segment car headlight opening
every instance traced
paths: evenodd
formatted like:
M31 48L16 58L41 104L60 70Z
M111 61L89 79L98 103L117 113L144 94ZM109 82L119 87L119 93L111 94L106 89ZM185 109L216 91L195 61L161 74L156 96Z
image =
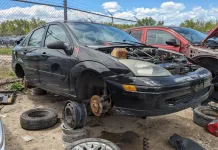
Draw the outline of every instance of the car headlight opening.
M172 74L167 70L161 67L151 63L143 61L137 60L132 60L124 59L120 59L122 60L118 60L127 67L137 76L151 76L155 77L156 75L156 77L165 76L171 76Z

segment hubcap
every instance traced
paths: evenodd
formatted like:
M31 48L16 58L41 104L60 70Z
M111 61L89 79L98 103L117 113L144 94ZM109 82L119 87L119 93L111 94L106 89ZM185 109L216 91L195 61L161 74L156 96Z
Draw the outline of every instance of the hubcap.
M108 145L104 144L106 143L96 142L84 142L86 143L82 143L78 145L77 145L70 150L113 150L113 148Z

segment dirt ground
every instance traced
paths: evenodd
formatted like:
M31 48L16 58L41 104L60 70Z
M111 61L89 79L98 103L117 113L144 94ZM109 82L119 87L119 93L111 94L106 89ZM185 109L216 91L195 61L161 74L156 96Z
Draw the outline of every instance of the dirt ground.
M100 137L114 142L123 150L143 150L143 138L149 139L149 150L173 150L175 149L168 144L169 137L176 133L181 136L189 138L199 143L207 150L218 150L218 144L216 136L211 135L204 129L193 123L193 119L192 108L176 113L164 116L153 117L149 117L146 119L137 118L119 115L114 111L109 115L102 117L89 117L88 120L87 127L90 132L91 137ZM51 94L49 94L42 96L32 96L28 90L18 94L15 103L11 105L0 105L0 115L4 125L6 134L6 150L60 150L64 149L64 144L61 139L61 129L60 127L61 123L62 111L66 98ZM45 130L35 131L27 131L21 128L19 120L21 114L25 111L37 107L52 108L56 110L60 119L54 127ZM21 138L25 136L28 135L34 138L32 141L26 142ZM1 86L0 90L6 90L9 85Z

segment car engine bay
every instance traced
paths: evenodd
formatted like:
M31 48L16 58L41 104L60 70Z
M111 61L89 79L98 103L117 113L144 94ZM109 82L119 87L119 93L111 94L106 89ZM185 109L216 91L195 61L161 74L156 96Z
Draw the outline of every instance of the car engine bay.
M152 63L167 70L173 75L180 75L195 71L196 70L200 67L199 66L194 64L194 63L189 61L185 56L179 53L174 52L163 49L154 48L138 47L124 47L126 48L120 47L117 48L111 47L107 48L99 48L97 49L108 54L110 54L114 57L115 57L119 59L127 59L144 61Z

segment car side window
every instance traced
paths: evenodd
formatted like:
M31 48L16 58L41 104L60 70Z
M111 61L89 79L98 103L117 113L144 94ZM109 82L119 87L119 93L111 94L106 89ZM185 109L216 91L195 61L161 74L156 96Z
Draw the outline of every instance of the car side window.
M142 31L143 30L132 30L130 33L130 35L137 39L137 40L141 41Z
M169 33L165 31L159 30L148 30L147 33L146 44L150 45L154 44L161 45L167 45L166 42L167 41L169 41L171 39L175 39L178 43L178 41L174 36Z
M45 45L46 46L51 43L53 43L57 41L63 41L65 43L70 44L69 40L65 31L61 26L57 25L50 25L46 34Z
M27 37L22 41L21 46L25 47L26 46L27 46L29 38L30 37Z
M42 28L35 30L29 40L28 46L40 47L42 39L45 29L45 27L42 27Z

